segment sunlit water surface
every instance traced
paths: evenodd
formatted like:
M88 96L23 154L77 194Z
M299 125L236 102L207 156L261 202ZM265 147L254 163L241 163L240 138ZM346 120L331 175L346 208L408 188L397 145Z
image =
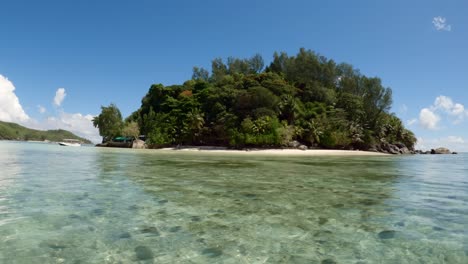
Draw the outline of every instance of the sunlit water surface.
M366 157L284 157L205 154L180 152L171 153L85 147L75 148L44 144L0 142L0 263L302 263L468 263L468 155L437 155Z

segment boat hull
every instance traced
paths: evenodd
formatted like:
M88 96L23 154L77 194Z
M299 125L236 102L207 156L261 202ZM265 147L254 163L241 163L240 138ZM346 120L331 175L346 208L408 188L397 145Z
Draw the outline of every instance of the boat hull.
M68 146L75 147L79 147L82 145L78 143L59 142L58 144L61 146Z

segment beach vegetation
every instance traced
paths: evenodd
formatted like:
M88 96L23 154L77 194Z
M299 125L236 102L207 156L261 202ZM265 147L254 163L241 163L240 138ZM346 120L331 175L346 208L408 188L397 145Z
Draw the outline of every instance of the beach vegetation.
M101 112L98 116L94 117L92 121L94 126L99 129L99 133L103 138L103 142L108 141L115 137L122 136L123 122L121 113L119 109L115 104L112 103L108 106L101 106Z
M414 134L405 128L401 120L391 112L392 100L392 90L384 85L379 77L369 77L362 74L350 64L336 62L313 51L301 48L297 54L291 56L284 52L274 53L272 62L266 68L262 56L258 54L246 59L229 57L226 61L218 57L211 62L211 72L201 67L193 67L192 79L181 84L166 86L154 83L143 98L140 107L126 120L137 123L141 133L147 136L147 144L155 147L181 144L227 146L236 148L251 147L284 147L294 140L311 147L349 149L363 149L378 148L379 144L387 143L391 144L402 143L412 150L416 141ZM102 121L118 119L118 115L112 105L103 109L103 113L94 120L104 137L121 131L115 126L119 122ZM103 115L105 109L110 112Z

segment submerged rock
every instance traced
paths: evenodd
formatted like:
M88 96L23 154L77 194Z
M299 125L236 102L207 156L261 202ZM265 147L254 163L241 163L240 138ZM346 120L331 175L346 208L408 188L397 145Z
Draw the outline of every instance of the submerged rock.
M200 222L201 221L201 217L199 216L192 216L191 219L192 222Z
M131 234L127 232L125 232L119 235L119 239L126 239L131 238Z
M251 193L247 193L243 195L247 198L255 198L258 196L255 194Z
M378 204L378 201L377 200L369 199L365 199L361 201L360 200L360 204L367 206L372 206Z
M398 222L394 225L398 226L403 227L405 226L405 223L402 221Z
M140 260L146 260L153 259L154 257L153 253L150 248L149 248L145 246L138 246L134 249L137 259Z
M76 214L71 214L67 217L71 219L81 219L81 216L80 216Z
M332 206L335 208L341 208L345 207L345 205L340 203L341 204L336 204Z
M335 263L337 262L332 259L325 259L323 260L322 260L321 264L337 264Z
M164 199L165 200L161 200L157 202L162 205L163 204L169 203L168 202L168 200Z
M49 241L44 241L40 243L40 246L45 247L47 247L56 250L64 250L64 249L72 247L73 246L64 241L54 240L47 240Z
M141 233L154 235L155 236L160 236L160 233L156 227L155 227L149 226L151 227L145 227L141 229Z
M382 239L391 239L395 237L396 231L392 230L387 230L380 232L378 235L379 238Z
M318 225L322 225L328 222L328 218L323 217L319 217L318 223L320 224Z
M91 214L92 213L94 215L95 215L99 216L104 214L104 210L99 208L97 209L92 210Z
M175 233L180 231L182 228L181 226L173 226L175 227L171 227L169 230L169 232Z
M221 249L217 248L207 248L202 251L202 255L204 255L208 257L213 258L221 256L223 253Z

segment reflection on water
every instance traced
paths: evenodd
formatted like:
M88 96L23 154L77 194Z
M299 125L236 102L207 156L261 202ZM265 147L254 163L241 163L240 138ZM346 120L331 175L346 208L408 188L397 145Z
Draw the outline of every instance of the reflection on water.
M4 151L0 151L0 166L1 170L0 175L0 226L7 224L9 222L15 221L16 219L12 217L13 213L11 208L9 206L10 202L10 198L9 194L14 186L14 182L18 176L21 172L21 166L19 163L18 156L19 154L15 148L10 148L11 145L7 145L3 150Z
M468 221L468 208L466 156L361 157L253 157L183 153L160 153L141 151L86 148L74 149L40 145L1 143L8 151L0 150L0 165L9 164L14 148L19 166L15 173L10 170L2 171L0 179L15 177L8 187L7 196L0 182L0 208L7 206L14 214L0 214L0 253L0 263L7 260L19 263L43 262L88 263L126 263L130 262L153 263L420 263L468 263L468 234L464 227Z

